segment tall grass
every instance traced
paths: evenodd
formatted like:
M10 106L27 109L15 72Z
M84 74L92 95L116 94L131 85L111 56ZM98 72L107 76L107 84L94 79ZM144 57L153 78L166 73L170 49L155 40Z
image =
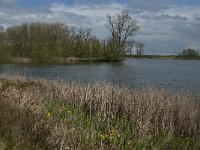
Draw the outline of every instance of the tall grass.
M23 145L28 145L38 149L130 149L144 149L155 148L176 149L177 147L185 149L190 148L200 148L199 138L200 136L200 96L191 94L186 92L171 93L169 90L152 88L136 89L120 88L115 85L107 83L100 83L84 85L73 83L68 83L64 81L31 80L18 76L0 75L0 136L15 143L13 147L17 148Z

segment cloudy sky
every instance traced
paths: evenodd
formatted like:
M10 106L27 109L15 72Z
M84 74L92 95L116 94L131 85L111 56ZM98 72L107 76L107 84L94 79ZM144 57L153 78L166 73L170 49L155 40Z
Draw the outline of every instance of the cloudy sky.
M141 29L134 39L138 41L145 43L145 54L175 54L183 49L192 48L200 50L200 0L112 0L114 1L105 0L56 0L0 0L0 24L6 26L18 25L24 22L33 22L37 21L44 22L63 22L70 26L75 26L79 27L81 26L93 28L93 34L100 38L107 38L109 34L105 27L106 15L108 13L113 14L118 13L122 10L126 9L129 10L132 17L136 18L141 26Z

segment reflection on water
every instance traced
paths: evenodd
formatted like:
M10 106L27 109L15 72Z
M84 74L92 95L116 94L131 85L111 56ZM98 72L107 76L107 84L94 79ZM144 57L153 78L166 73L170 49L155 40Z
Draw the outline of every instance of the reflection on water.
M63 79L71 82L72 81L83 83L93 82L97 81L104 82L102 81L118 84L119 86L138 87L145 87L149 85L157 87L163 87L168 88L174 90L187 89L195 91L200 91L200 61L196 60L171 60L149 59L129 59L116 63L93 63L85 64L67 65L45 66L21 65L0 65L0 73L19 74L25 75L31 77L38 78L59 79Z

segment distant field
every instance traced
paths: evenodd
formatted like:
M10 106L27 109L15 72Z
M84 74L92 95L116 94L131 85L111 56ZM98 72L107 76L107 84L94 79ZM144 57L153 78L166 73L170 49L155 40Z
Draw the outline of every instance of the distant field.
M126 57L130 57L139 58L151 58L164 59L176 59L176 56L172 55L143 55L139 56L135 55L126 55Z
M188 60L186 59L193 60L200 60L200 58L194 58L186 57L188 58L178 57L174 55L143 55L139 56L135 55L126 55L127 58L131 57L134 58L141 58L156 59L183 59Z
M200 136L200 97L189 93L181 92L174 94L166 90L162 89L147 88L142 90L132 89L120 88L111 84L102 83L90 84L84 86L77 84L70 84L63 81L33 80L29 80L20 76L16 76L0 75L0 143L0 149L94 149L149 149L200 149L200 144L199 140Z

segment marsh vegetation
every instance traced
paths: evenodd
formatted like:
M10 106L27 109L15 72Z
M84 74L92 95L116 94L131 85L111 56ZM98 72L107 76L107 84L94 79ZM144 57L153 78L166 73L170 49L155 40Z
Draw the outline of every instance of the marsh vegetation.
M200 96L184 92L171 93L170 91L164 89L146 88L141 90L124 88L120 88L116 85L104 83L99 83L83 85L61 81L37 80L31 80L21 76L11 76L0 74L0 130L1 139L0 146L6 148L21 149L19 148L40 149L149 149L153 148L158 149L199 149L200 145L199 141L200 135Z

